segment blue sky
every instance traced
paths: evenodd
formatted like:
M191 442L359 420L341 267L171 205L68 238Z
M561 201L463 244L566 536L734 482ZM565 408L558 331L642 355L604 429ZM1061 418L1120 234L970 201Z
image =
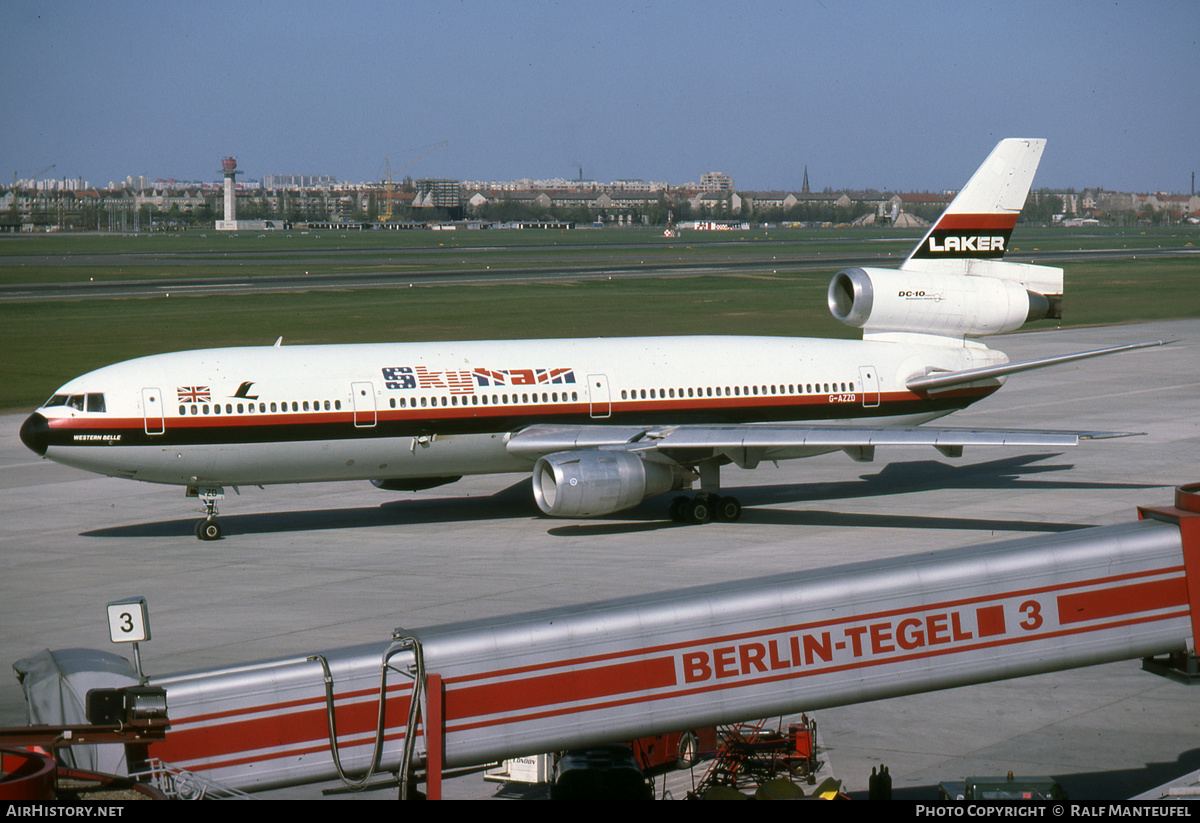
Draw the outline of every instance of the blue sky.
M402 172L417 177L504 179L583 176L605 182L623 177L689 183L709 169L731 174L740 189L799 189L806 164L813 186L938 190L961 186L998 139L1009 136L1045 137L1050 141L1034 186L1187 192L1200 161L1200 7L1192 0L930 2L803 0L792 2L389 2L38 2L7 0L0 5L0 67L3 75L0 181L56 164L51 177L80 177L101 186L129 175L217 181L221 156L234 155L249 179L268 174L329 174L348 181L379 180L386 155L395 169L447 139L448 144Z

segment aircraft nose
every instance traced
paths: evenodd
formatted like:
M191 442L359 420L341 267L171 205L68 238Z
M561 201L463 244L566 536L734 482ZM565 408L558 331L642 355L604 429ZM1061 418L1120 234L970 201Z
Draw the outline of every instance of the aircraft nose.
M35 411L22 425L19 432L20 440L31 450L41 456L45 455L48 444L49 426L45 417Z

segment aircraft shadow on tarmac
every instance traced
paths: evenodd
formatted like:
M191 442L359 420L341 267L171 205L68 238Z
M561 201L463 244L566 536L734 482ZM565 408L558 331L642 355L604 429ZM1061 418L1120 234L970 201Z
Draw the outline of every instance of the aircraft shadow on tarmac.
M1192 749L1181 753L1174 762L1151 762L1137 768L1067 774L1056 773L1051 775L1059 782L1072 800L1121 800L1130 798L1200 769L1200 749ZM926 785L893 790L893 800L928 801L938 797L938 786ZM969 776L984 776L980 775L946 775L946 781L960 781ZM851 797L866 799L866 792L855 793Z
M1039 464L1057 454L1020 456L958 466L931 460L890 463L877 472L848 481L731 487L743 504L742 522L780 525L1053 532L1081 528L1080 524L1027 521L839 512L770 508L782 504L812 501L852 500L945 489L993 490L998 492L1063 489L1127 489L1154 488L1148 484L1076 481L1057 473L1070 472L1072 463ZM386 501L376 506L220 515L225 535L298 532L540 517L527 477L491 495L470 497L418 498ZM680 527L663 516L672 492L648 500L634 508L609 518L550 526L546 531L553 536L571 537L622 534ZM191 536L197 517L183 518L84 531L83 536L135 538ZM1055 473L1056 477L1034 477Z
M957 466L933 460L888 463L877 472L848 481L731 487L743 505L741 521L776 525L968 530L972 531L1063 532L1087 527L1076 523L839 512L824 510L771 508L778 505L820 501L842 501L947 489L995 490L998 494L1021 490L1092 489L1096 490L1157 488L1149 484L1073 481L1063 477L1033 477L1069 471L1075 467L1068 463L1038 464L1060 454L1033 454ZM677 526L662 520L664 505L674 492L666 494L620 514L626 522L598 521L553 527L548 532L558 536L594 536ZM653 524L632 523L628 520L643 517L657 521Z

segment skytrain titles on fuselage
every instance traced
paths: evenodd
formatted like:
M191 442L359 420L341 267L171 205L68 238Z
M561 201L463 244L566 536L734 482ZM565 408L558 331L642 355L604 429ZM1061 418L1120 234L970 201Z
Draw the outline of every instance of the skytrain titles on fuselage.
M512 369L496 370L481 368L466 370L435 370L422 366L383 367L382 372L386 388L392 390L419 389L447 389L452 394L473 394L476 387L511 386L530 386L542 384L572 384L576 382L573 368Z

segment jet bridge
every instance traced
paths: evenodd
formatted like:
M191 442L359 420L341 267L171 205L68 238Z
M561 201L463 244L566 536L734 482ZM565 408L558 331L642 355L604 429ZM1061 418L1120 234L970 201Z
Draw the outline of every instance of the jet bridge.
M1140 510L1138 522L835 567L396 633L392 640L297 657L152 678L149 683L166 689L170 728L164 741L150 744L149 756L239 789L256 790L385 772L427 769L432 797L442 769L671 731L828 707L1129 659L1187 655L1194 647L1197 619L1190 604L1200 602L1200 484L1178 489L1174 506Z

